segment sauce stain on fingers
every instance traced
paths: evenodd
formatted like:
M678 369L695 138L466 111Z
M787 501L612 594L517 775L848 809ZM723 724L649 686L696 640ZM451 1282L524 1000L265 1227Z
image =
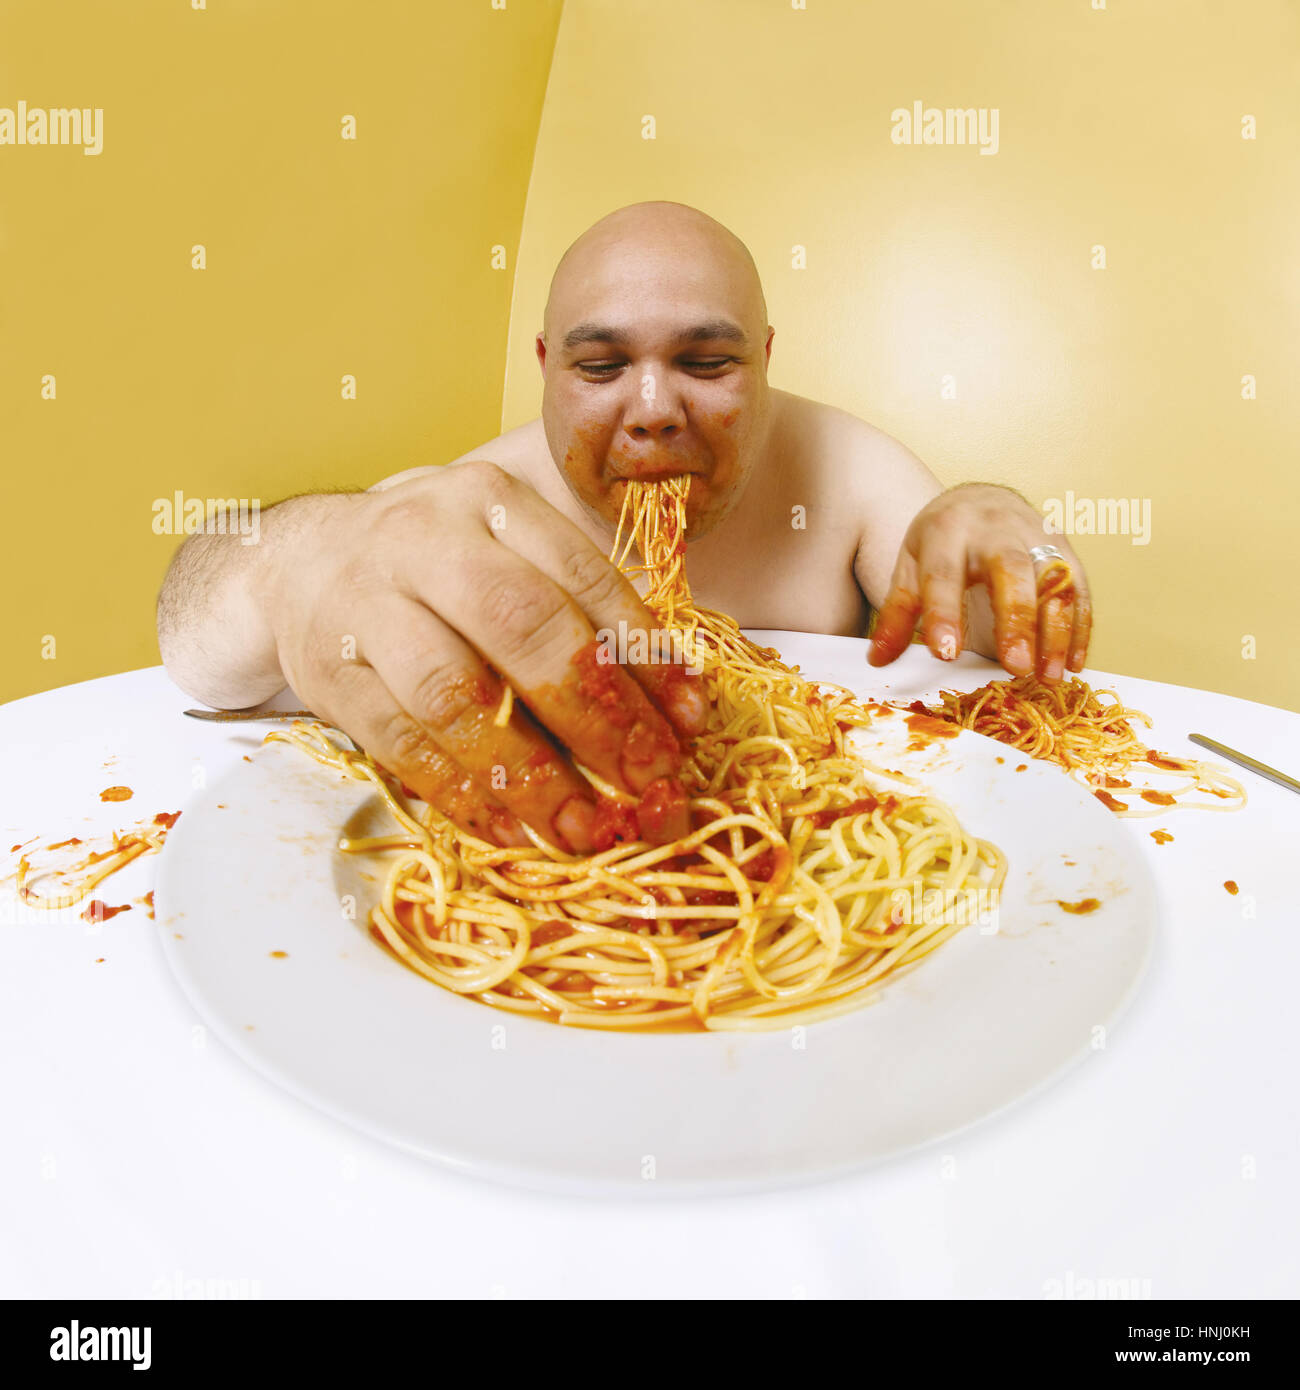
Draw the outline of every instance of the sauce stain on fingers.
M651 783L643 794L636 810L636 816L641 837L653 844L667 844L690 833L689 801L685 791L676 779L664 777Z
M430 742L426 751L400 768L391 769L398 777L404 792L433 806L463 829L484 840L494 841L497 817L510 815L506 808L485 792L470 776Z
M920 597L908 590L899 589L891 593L879 611L868 658L871 665L886 664L896 658L911 640L921 608Z
M584 742L570 750L577 759L625 789L639 794L653 781L679 769L683 752L671 725L632 676L611 659L598 641L592 640L571 657L571 670L560 687L539 687L528 699L537 702L540 695L553 707L560 706L570 715L573 725L583 730Z
M621 767L624 779L633 792L640 794L647 790L651 784L676 772L681 763L682 753L679 743L664 719L656 713L654 718L638 719L628 732L622 751Z
M1038 611L1036 605L1031 606L1020 602L1012 601L1006 605L1003 618L1006 637L1009 642L1019 640L1027 642L1032 646L1037 635Z
M639 667L634 673L667 716L679 734L692 738L703 732L707 726L709 705L702 677L691 672L681 664L664 664Z
M531 843L518 818L506 808L492 811L490 817L491 839L502 848L527 846Z
M442 737L451 739L451 752L470 777L458 789L463 797L481 797L480 809L472 823L449 809L446 814L482 839L505 846L520 846L530 843L523 828L524 821L544 837L565 846L567 841L580 853L590 853L590 832L581 809L564 810L577 798L583 801L586 784L521 697L514 700L504 723L497 723L506 686L490 665L484 674L466 673L456 677L447 709L456 715L443 729Z
M595 851L598 811L594 803L581 796L573 796L566 801L554 818L554 829L571 853L585 855Z

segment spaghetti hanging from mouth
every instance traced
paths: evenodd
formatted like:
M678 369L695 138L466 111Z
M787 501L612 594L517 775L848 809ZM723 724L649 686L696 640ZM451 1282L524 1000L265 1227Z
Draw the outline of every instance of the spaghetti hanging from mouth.
M999 849L966 833L947 806L931 797L883 790L884 773L850 752L845 735L870 723L870 710L843 687L812 681L745 637L730 616L695 606L685 574L686 501L691 479L629 482L611 556L626 573L647 576L646 605L701 669L711 709L707 729L691 743L682 774L689 796L691 831L671 843L623 842L592 856L572 856L532 834L529 846L504 848L474 837L431 808L410 805L393 779L326 725L302 724L267 737L292 743L329 768L372 784L397 824L391 835L342 842L348 853L394 853L369 931L395 958L430 981L495 1007L577 1026L624 1029L759 1030L805 1024L862 1006L881 981L916 963L995 905L1007 867ZM628 563L635 544L643 564Z

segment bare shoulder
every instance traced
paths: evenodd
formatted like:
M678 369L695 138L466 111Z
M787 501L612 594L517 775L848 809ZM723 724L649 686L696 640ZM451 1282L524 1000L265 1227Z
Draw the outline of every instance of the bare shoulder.
M451 461L455 464L484 459L492 461L522 481L536 484L538 464L551 459L541 419L536 418L511 430Z
M370 491L379 491L430 473L440 468L481 460L491 461L518 479L537 489L541 477L540 466L550 457L541 420L537 418L505 433L445 463L428 464L405 470L373 485Z
M810 497L833 504L852 540L854 574L861 590L876 609L884 603L895 562L911 519L944 489L933 473L906 445L879 428L845 410L780 391L772 442L794 459Z
M939 486L931 471L899 440L864 419L836 406L774 389L773 437L787 456L797 458L805 474L839 490L866 497L899 490L910 492L929 486L936 492Z

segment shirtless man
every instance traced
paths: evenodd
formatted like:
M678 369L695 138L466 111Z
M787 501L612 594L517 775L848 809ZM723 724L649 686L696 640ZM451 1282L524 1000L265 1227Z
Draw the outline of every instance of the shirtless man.
M1051 681L1083 667L1091 623L1085 571L1063 537L1050 538L1074 568L1074 599L1037 605L1032 548L1045 540L1041 516L1015 492L990 484L947 489L902 444L848 413L768 386L772 334L756 268L744 244L710 217L677 203L636 204L601 219L568 249L556 270L536 351L544 380L542 416L445 465L422 466L381 481L365 493L295 497L263 513L257 546L230 535L193 534L177 554L160 593L157 630L166 668L183 691L218 708L252 707L288 685L311 707L461 826L504 845L527 841L519 822L579 854L608 843L603 811L567 753L637 798L640 835L662 843L690 824L677 776L682 754L678 737L700 732L707 712L698 685L671 663L590 668L596 631L655 627L634 586L607 561L627 479L692 474L688 505L689 577L696 600L749 626L865 636L872 607L878 610L870 662L883 666L904 651L917 625L932 654L951 660L964 646ZM521 696L507 724L495 725L504 676Z

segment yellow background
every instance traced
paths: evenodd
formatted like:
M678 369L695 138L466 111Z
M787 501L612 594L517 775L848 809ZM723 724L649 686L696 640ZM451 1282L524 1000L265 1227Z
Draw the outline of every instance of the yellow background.
M1099 612L1090 665L1300 708L1291 575L1300 492L1296 381L1300 373L1300 9L1284 0L1113 0L1100 12L1086 0L913 0L905 5L826 0L587 0L348 5L149 2L6 5L0 16L0 104L105 106L105 153L0 147L0 435L5 477L6 697L156 661L152 601L176 540L151 533L153 499L168 496L261 497L368 482L417 462L445 460L538 413L541 384L531 350L551 270L563 247L606 210L648 197L698 205L731 226L755 253L776 330L772 384L850 409L904 440L946 481L1005 481L1030 497L1150 498L1153 541L1078 536ZM998 107L1000 151L891 144L890 112L919 100L932 107ZM58 402L39 399L44 372L58 374ZM359 400L340 400L342 373L358 375ZM358 116L357 142L338 138L343 114ZM190 270L190 246L207 245L208 270ZM57 636L57 660L40 659L44 634ZM508 269L491 269L492 245L507 247ZM1240 398L1244 374L1257 377L1258 400ZM807 247L807 270L791 269L792 247ZM1241 140L1245 114L1257 118L1258 139ZM943 376L956 378L957 400L940 399ZM1106 246L1107 269L1091 268L1093 245Z

